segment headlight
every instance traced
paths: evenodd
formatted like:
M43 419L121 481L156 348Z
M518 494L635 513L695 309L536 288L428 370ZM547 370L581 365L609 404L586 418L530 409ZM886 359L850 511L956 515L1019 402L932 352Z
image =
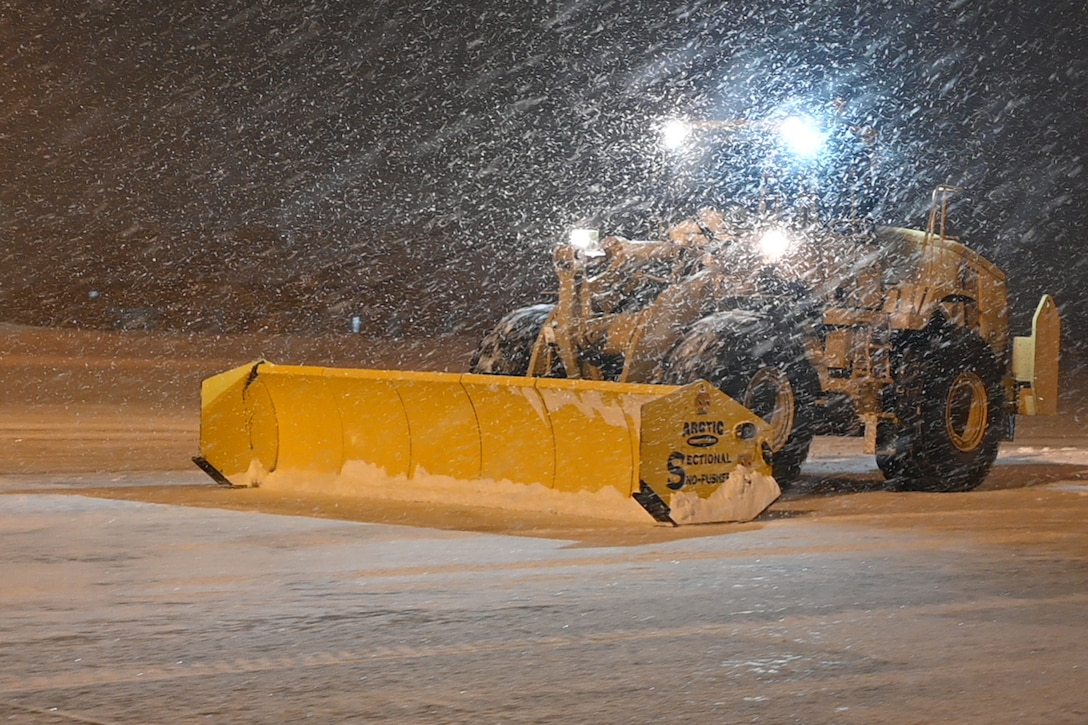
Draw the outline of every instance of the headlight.
M604 252L599 245L599 232L595 229L573 229L570 233L569 241L571 245L584 254L591 257L602 256Z
M824 145L826 135L809 119L796 116L787 118L781 123L780 131L783 141L789 150L796 156L803 159L812 159L818 156Z
M776 228L765 231L760 238L758 244L759 250L765 262L771 263L776 262L782 258L794 245L794 241L785 231Z
M690 125L681 120L675 118L664 123L660 128L661 142L665 149L672 151L682 148L686 142L691 131Z

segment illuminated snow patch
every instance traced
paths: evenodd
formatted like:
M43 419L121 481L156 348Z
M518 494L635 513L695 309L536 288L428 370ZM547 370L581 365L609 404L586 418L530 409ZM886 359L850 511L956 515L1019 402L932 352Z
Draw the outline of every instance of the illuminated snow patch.
M1082 496L1088 496L1088 484L1082 483L1061 483L1053 486L1054 489L1064 491L1076 493Z
M1006 446L1000 451L997 460L997 464L1041 464L1046 463L1053 464L1084 465L1088 466L1088 449L1070 446L1058 447L1042 446L1038 447L1028 446Z

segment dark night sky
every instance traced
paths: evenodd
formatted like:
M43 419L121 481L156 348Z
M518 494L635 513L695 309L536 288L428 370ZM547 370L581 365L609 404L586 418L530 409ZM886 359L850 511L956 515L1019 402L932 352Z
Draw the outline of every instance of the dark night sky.
M240 250L214 249L231 230L257 225L308 240L289 262L302 268L347 255L366 271L384 235L419 228L419 242L402 244L405 274L425 275L450 261L449 237L457 248L483 250L484 273L405 285L405 293L472 298L471 285L503 282L503 300L526 301L550 275L546 252L561 230L586 217L624 224L654 198L660 163L653 124L667 116L758 118L784 108L826 110L833 99L844 98L852 116L878 127L885 156L883 222L921 224L931 186L949 180L969 190L955 210L960 231L1009 273L1019 324L1041 290L1054 290L1073 329L1088 330L1088 307L1077 298L1086 270L1082 231L1087 225L1088 9L1081 0L907 2L826 0L760 0L741 2L391 2L221 0L201 3L0 1L0 231L7 249L0 282L27 290L25 260L35 244L64 244L69 240L153 240L158 261L183 267L210 255L227 268L258 265ZM387 290L376 304L405 304Z

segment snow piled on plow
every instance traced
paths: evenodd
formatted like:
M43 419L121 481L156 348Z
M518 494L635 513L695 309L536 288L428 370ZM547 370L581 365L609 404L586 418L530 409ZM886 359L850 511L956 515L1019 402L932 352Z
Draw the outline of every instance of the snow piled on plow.
M274 491L300 492L349 497L364 500L368 499L481 507L514 511L530 511L643 523L649 523L653 521L636 501L616 488L605 486L596 491L584 490L574 493L555 490L540 484L524 484L508 480L482 479L465 480L433 474L417 469L411 478L387 475L381 467L358 461L348 461L339 475L331 479L328 475L309 473L303 470L278 470L264 476L261 488Z
M678 524L691 524L725 522L744 522L754 520L781 495L781 489L773 477L739 465L730 474L728 480L707 497L702 497L693 491L681 491L673 493L669 502L672 519Z

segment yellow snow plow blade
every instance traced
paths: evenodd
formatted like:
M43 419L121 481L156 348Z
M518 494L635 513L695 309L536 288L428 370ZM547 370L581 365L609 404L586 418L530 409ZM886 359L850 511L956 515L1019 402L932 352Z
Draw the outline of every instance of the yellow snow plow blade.
M464 374L384 371L277 365L261 361L216 375L203 381L199 466L220 483L296 492L312 492L366 498L440 502L646 521L646 513L671 524L754 519L780 495L763 454L769 430L761 419L702 380L683 387Z

